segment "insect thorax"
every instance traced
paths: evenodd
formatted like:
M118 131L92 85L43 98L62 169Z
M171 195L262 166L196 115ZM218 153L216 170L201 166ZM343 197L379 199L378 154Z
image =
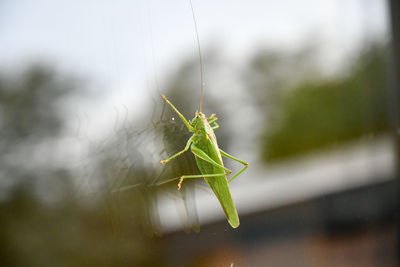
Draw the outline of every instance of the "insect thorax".
M196 114L196 115L190 122L191 126L193 126L196 132L207 132L207 125L209 126L206 118L204 114L200 112L201 113Z

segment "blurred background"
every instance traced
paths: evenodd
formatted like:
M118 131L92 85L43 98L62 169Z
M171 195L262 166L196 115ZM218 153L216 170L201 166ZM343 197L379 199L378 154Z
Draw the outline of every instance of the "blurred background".
M0 1L0 266L398 266L398 199L399 135L400 5L395 1L374 0L234 1L193 1L203 58L205 90L203 110L206 114L216 113L220 127L216 130L219 146L230 154L249 162L249 168L229 185L241 220L240 228L232 229L227 222L218 201L204 181L184 181L182 191L177 191L176 181L150 186L184 174L199 173L190 151L163 167L158 162L181 150L190 136L181 121L159 97L163 93L190 120L198 108L200 97L200 68L196 35L189 1L54 1ZM240 170L240 164L226 160L224 164L236 171Z

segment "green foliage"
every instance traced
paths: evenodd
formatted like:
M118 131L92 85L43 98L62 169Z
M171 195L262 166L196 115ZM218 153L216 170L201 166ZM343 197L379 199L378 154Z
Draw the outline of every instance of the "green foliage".
M263 143L262 158L268 162L275 161L312 151L323 147L327 147L368 135L379 133L388 130L389 124L388 111L387 68L385 49L381 47L372 47L362 55L343 77L319 82L304 82L280 96L280 101L274 103L277 113L274 121L268 116L267 127L262 139Z

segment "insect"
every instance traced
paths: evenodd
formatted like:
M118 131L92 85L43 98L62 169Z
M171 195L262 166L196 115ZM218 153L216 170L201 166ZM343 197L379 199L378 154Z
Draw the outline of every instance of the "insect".
M190 149L195 157L196 163L201 173L200 175L184 175L179 178L178 191L181 187L184 179L204 178L216 196L220 203L226 216L228 221L233 228L237 228L240 224L238 214L232 198L228 184L248 168L248 163L235 157L230 155L219 148L217 142L214 130L218 128L217 119L216 115L212 114L208 118L202 111L203 87L203 81L202 62L199 38L197 31L197 27L192 4L190 0L196 32L200 62L201 92L199 112L197 110L193 119L188 121L168 99L162 94L162 98L177 114L188 129L193 134L189 139L184 149L165 160L161 160L160 163L164 164L177 157ZM228 180L227 177L232 171L224 166L222 156L232 159L244 165L241 170Z

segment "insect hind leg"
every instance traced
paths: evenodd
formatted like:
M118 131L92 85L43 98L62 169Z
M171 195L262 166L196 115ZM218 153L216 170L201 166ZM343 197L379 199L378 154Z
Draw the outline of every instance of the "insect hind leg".
M228 172L229 175L232 171L229 169L216 162L205 152L201 149L195 145L193 144L192 143L191 149L192 153L196 156L205 161L215 166L223 169Z
M237 177L248 168L248 163L245 161L239 159L227 153L220 149L220 151L221 155L236 161L244 165L244 167L237 173L231 178L228 181L228 183L235 179Z

